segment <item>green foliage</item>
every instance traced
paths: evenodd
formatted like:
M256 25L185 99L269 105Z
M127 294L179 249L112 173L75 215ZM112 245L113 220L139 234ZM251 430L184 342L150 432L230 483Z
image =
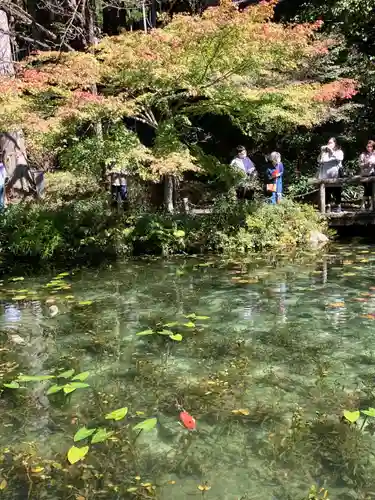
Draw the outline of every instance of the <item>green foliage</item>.
M124 407L113 411L105 416L105 419L118 421L124 419L128 412L128 408L126 407Z
M255 212L247 217L245 227L240 229L238 236L238 249L242 251L282 249L291 249L308 244L311 231L316 230L324 230L324 224L321 220L320 215L316 212L312 206L299 204L285 199L281 204L275 206L269 205L263 205Z
M46 392L47 395L55 394L61 391L68 395L78 389L90 387L88 383L82 382L89 377L90 372L83 372L73 377L75 370L71 369L59 373L56 375L20 375L13 381L2 385L5 387L12 389L21 389L20 382L41 382L53 379L57 379L58 383L51 385ZM71 379L70 381L66 382L67 379Z
M119 168L127 170L131 172L137 171L145 173L141 160L145 160L145 148L142 147L135 133L128 130L125 126L121 124L113 124L104 131L103 137L103 141L99 141L97 136L93 133L81 138L74 134L61 139L62 145L58 151L58 157L61 167L65 170L73 172L80 175L91 175L99 179L104 167L113 163Z
M10 206L0 220L1 254L5 265L14 265L16 259L18 264L23 261L29 266L52 262L66 263L84 261L86 265L95 262L99 257L115 258L123 256L146 254L163 255L180 253L225 252L248 252L270 250L277 248L291 249L308 244L309 234L312 230L326 231L326 226L312 207L291 202L286 200L279 206L240 204L227 197L218 200L210 214L197 216L191 215L164 215L154 214L131 216L114 212L110 209L106 196L99 196L63 204L32 205L20 204ZM58 290L65 285L58 280L47 286Z
M87 454L89 450L89 446L85 446L80 448L73 446L69 449L67 458L70 464L74 464L84 459Z
M147 419L137 424L133 427L133 430L137 430L147 432L151 431L157 424L157 419L155 418L149 418L151 419Z

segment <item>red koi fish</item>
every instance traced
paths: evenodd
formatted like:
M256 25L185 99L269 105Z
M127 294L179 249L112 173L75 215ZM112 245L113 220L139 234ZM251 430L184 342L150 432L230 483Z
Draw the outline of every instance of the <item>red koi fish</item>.
M191 430L196 430L196 421L189 413L185 411L181 411L179 415L180 420L186 429Z

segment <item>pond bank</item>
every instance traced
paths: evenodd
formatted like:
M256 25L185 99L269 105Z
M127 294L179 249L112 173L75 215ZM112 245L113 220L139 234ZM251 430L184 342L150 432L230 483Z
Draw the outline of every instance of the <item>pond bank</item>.
M111 260L130 256L153 255L223 253L236 255L257 252L286 252L311 246L315 248L325 238L318 234L327 234L327 225L311 207L286 200L280 205L275 206L260 204L234 203L224 199L215 204L210 214L171 215L154 213L120 214L110 209L106 195L99 195L83 199L75 199L58 204L48 201L43 201L37 204L20 204L9 206L0 219L1 257L3 270L10 269L15 266L25 265L31 269L43 266L73 266L77 264L96 264L106 259Z

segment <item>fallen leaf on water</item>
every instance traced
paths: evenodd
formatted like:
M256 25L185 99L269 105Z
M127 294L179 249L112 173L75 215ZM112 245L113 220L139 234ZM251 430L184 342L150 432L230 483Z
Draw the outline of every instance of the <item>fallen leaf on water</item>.
M348 273L343 273L342 276L349 277L356 276L356 273L350 272L346 272Z
M374 320L375 318L375 314L366 314L361 316L363 318Z
M232 410L232 413L235 415L241 415L248 416L250 413L251 412L247 409L238 409L236 410Z
M198 485L198 489L201 491L209 491L211 488L211 486L205 485Z
M31 468L31 472L34 473L39 473L43 471L44 469L44 467L38 466L37 467Z
M349 265L353 264L353 261L349 260L344 260L343 263L343 265Z
M340 308L345 306L345 303L343 302L332 302L334 303L330 303L329 302L328 307L335 308Z
M360 259L359 262L365 263L369 262L369 259Z
M7 486L7 481L4 479L3 479L0 484L0 490L4 490Z

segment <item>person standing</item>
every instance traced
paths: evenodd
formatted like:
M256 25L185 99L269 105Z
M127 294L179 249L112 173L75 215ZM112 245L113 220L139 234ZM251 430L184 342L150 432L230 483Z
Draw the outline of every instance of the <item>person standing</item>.
M268 182L266 186L267 193L271 194L270 201L271 204L279 204L282 198L283 182L284 167L281 161L281 157L280 153L276 152L272 152L269 156L269 160L271 164L266 173Z
M232 160L231 165L239 175L241 177L237 183L236 190L238 200L239 199L244 199L253 200L255 191L254 186L254 181L257 176L257 172L254 164L247 154L246 148L243 146L237 146L237 152L236 157Z
M327 179L337 179L343 176L343 167L342 163L344 158L344 154L335 137L331 137L326 145L322 146L318 159L319 167L318 178L322 180ZM341 207L342 187L339 186L326 188L328 211L330 211L332 199L335 202L337 211L341 212Z
M361 177L367 177L375 175L375 150L374 152L375 141L371 140L367 142L366 151L361 154L359 158L360 173ZM365 209L374 210L374 207L372 205L372 182L364 182L363 185L364 189L362 205L361 209Z
M5 206L5 189L6 171L5 166L1 158L0 161L0 209L3 209Z
M124 207L124 206L127 201L128 195L127 180L126 173L124 170L116 168L115 164L111 164L108 174L110 178L111 188L111 195L113 203L120 207L120 206Z

